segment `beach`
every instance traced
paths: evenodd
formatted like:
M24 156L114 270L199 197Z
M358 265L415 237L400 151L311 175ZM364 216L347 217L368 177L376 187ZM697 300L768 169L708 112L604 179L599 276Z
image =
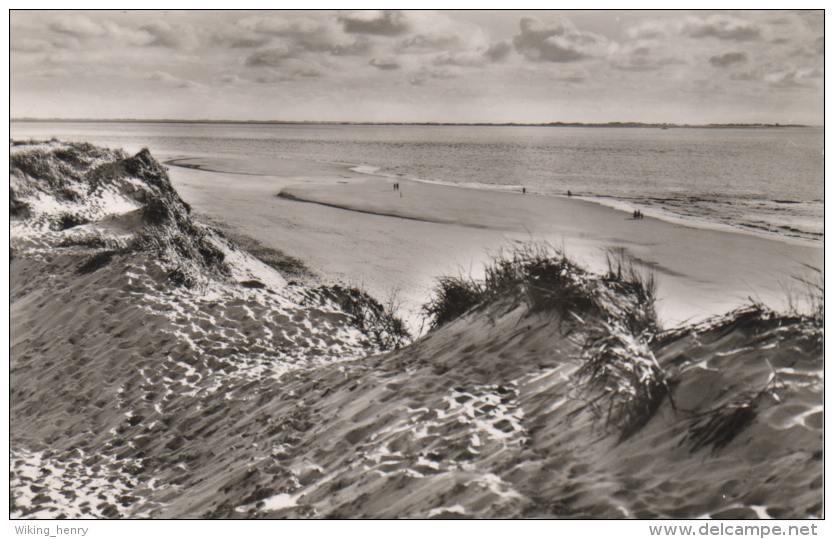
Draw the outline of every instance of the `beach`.
M651 218L633 220L628 213L574 198L466 189L353 172L349 166L298 161L258 162L168 155L164 166L146 149L133 155L85 143L14 143L10 150L10 518L26 518L253 518L802 518L822 516L823 314L821 287L807 311L773 309L744 299L748 278L765 288L774 279L766 264L787 273L815 262L813 246L721 230L692 228ZM656 313L711 315L701 323L673 326ZM591 267L611 246L623 248L610 267ZM658 305L647 270L658 280ZM431 299L430 316L421 317L421 305ZM278 251L300 262L286 266ZM571 255L542 247L544 240ZM463 278L434 280L458 272Z
M445 275L481 275L484 264L500 251L514 248L520 242L546 242L590 268L604 270L606 252L621 251L658 282L658 314L667 327L721 313L744 304L760 302L781 310L803 287L795 278L808 278L808 266L823 269L823 250L820 242L743 231L726 226L665 220L650 216L636 221L628 209L616 209L575 197L535 195L484 189L475 189L376 175L345 165L288 159L204 158L175 155L169 165L172 182L197 211L263 243L304 261L326 281L358 285L383 301L395 298L414 327L420 325L421 305L427 302L436 279Z

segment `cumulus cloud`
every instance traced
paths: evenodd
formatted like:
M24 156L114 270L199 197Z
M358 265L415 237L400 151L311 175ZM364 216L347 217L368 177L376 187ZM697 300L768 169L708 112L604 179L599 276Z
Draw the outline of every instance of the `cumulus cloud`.
M408 30L409 26L405 16L401 11L393 10L385 10L381 11L371 11L357 12L350 15L339 18L339 22L343 25L345 32L350 33L365 34L385 36L398 36L403 34Z
M272 38L268 35L261 34L236 24L237 25L226 26L222 27L216 31L212 37L214 44L227 46L233 48L256 48L266 45Z
M250 67L277 67L283 64L287 60L295 57L299 53L291 45L284 42L276 42L268 48L255 51L247 57L245 64Z
M374 43L365 35L347 35L337 21L332 19L316 20L305 18L263 17L250 17L236 22L233 29L228 30L224 39L233 43L237 43L239 47L253 47L267 46L272 40L278 40L291 46L292 50L299 54L304 51L318 53L326 53L336 56L349 56L371 54Z
M749 20L722 14L716 14L706 17L689 16L682 19L651 19L639 21L628 26L625 33L632 39L653 39L684 35L694 38L704 38L713 37L723 40L743 41L756 40L762 38L762 27L760 23Z
M746 53L742 52L729 52L721 55L712 56L709 60L709 62L713 67L726 68L735 64L747 62L748 58Z
M442 13L427 11L407 12L409 31L398 41L396 49L405 54L442 51L453 53L483 49L488 46L488 42L482 29L476 25L455 20Z
M537 19L526 17L520 20L520 33L512 40L516 50L530 60L561 63L574 62L604 54L607 41L604 37L585 31L580 30L570 21L566 19L558 19L546 25Z
M401 65L393 59L383 59L373 58L369 63L373 66L381 70L397 70L401 68Z
M706 18L687 17L684 27L685 32L690 36L695 38L714 37L724 40L744 41L755 40L761 38L761 29L757 23L748 20L726 15L712 15Z
M507 58L513 50L513 45L507 40L502 41L491 44L484 54L491 61L495 62L503 60Z
M196 29L189 25L181 24L172 24L165 21L155 21L140 28L152 36L148 44L153 46L157 46L174 49L193 49L199 46L200 42Z
M48 28L56 32L68 34L79 37L98 37L106 35L106 29L100 24L84 16L78 15L66 15L49 23Z
M652 39L650 40L640 40L628 42L622 45L615 47L609 58L612 66L618 70L633 71L647 71L658 70L667 66L680 65L689 63L686 56L669 47L664 41Z
M307 18L261 17L252 17L237 22L236 26L250 31L256 34L275 36L287 41L291 41L300 48L311 51L328 51L338 44L348 44L349 40L345 38L336 24L328 20L314 20Z
M346 44L334 44L329 52L335 56L348 56L365 55L371 52L373 48L373 44L369 39L364 36L358 36Z
M818 68L806 70L792 69L767 74L762 78L776 88L800 88L814 86L814 80L822 78L822 70Z
M448 53L442 53L434 57L432 61L432 65L437 66L477 67L481 67L485 65L489 59L486 53L470 52L465 53L452 54Z

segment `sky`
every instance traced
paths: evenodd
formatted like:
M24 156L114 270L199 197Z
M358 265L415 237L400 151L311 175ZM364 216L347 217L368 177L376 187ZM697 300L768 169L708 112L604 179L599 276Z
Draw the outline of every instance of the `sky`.
M195 119L379 122L542 123L556 122L781 123L823 124L824 18L822 11L337 11L15 11L10 11L10 113L12 118Z

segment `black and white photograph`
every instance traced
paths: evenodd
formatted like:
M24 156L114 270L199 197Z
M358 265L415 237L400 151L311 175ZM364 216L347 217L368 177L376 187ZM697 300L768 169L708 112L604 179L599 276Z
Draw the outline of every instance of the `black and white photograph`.
M9 404L10 528L19 535L113 537L89 532L90 520L440 519L546 520L555 539L560 520L680 520L680 527L638 523L640 535L749 535L740 519L776 519L754 527L759 535L818 535L824 520L824 10L155 10L9 10L10 247Z

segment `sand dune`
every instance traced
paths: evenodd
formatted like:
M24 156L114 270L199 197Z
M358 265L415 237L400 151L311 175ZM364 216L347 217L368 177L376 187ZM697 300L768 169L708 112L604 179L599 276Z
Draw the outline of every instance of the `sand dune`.
M567 309L558 297L536 308L527 283L506 289L399 350L382 351L369 328L358 323L340 288L295 284L190 218L155 160L109 153L70 170L62 187L95 202L70 207L88 222L67 227L65 192L13 167L12 189L18 205L12 217L10 400L12 518L404 518L631 517L798 518L822 516L823 336L819 319L751 307L693 326L659 332L652 321L650 308L624 280L587 274L573 265L543 264L591 295L577 296ZM629 396L589 384L583 367L596 360L590 343L613 338L624 365L646 369L666 387L628 417ZM108 165L103 189L90 187L91 172ZM68 147L53 142L39 149L52 155Z

